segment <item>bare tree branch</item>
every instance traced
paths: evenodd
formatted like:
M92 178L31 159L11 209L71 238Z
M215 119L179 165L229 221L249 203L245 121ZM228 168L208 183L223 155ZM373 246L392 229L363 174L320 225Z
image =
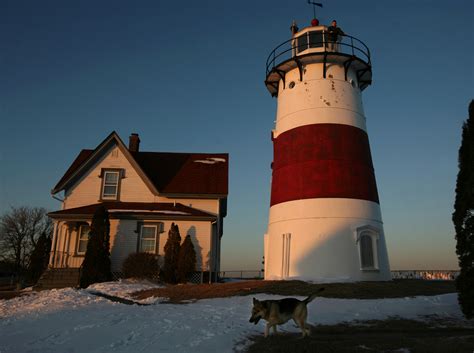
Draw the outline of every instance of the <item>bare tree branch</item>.
M17 208L12 207L10 211L3 214L0 218L0 258L13 263L18 271L28 266L30 257L40 235L43 234L50 236L52 232L52 223L47 215L47 211L43 208L22 206Z

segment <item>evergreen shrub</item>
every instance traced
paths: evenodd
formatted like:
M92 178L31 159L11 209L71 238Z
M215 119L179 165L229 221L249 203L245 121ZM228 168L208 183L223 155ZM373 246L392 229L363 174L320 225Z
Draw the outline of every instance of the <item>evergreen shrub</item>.
M188 281L190 276L196 269L196 253L190 235L188 234L182 244L180 248L178 260L177 271L177 276L180 283L184 283Z
M154 255L150 253L140 252L142 253L133 253L128 256L124 262L122 267L122 271L125 278L155 279L156 279L159 273L159 267L158 258Z
M112 280L109 239L110 237L110 226L108 213L104 206L98 208L93 217L85 256L82 266L80 282L80 287L85 288L94 283L110 281Z

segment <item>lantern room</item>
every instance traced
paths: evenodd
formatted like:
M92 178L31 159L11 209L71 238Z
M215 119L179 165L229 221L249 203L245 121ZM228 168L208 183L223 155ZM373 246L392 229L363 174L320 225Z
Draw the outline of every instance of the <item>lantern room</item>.
M344 78L348 81L348 73L351 69L356 75L355 85L362 91L372 83L372 73L370 53L369 49L363 42L356 38L349 35L339 35L337 41L332 40L327 26L320 25L303 28L301 31L293 31L292 38L278 45L270 54L267 59L266 66L266 76L265 85L273 97L278 96L278 89L280 82L286 88L286 82L285 77L286 73L298 67L301 82L303 80L304 68L307 64L322 63L322 77L326 79L327 69L330 64L342 65L344 69ZM292 26L292 30L296 27Z

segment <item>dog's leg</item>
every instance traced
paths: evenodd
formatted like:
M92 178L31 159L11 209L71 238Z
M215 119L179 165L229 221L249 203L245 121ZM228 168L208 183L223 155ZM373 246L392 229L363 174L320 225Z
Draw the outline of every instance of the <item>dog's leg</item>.
M268 322L265 328L265 332L264 336L265 338L268 337L270 328L270 324Z
M276 323L273 327L273 331L276 336L277 333L277 327Z
M295 318L293 319L296 325L301 329L302 333L302 337L304 337L310 334L310 327L306 322L305 318L301 318L301 317L299 318Z
M307 324L305 322L305 326L306 334L307 335L309 336L311 333L311 327Z
M307 307L305 306L302 312L302 315L300 319L300 327L302 331L304 337L308 335L309 335L310 331L306 322L307 318Z

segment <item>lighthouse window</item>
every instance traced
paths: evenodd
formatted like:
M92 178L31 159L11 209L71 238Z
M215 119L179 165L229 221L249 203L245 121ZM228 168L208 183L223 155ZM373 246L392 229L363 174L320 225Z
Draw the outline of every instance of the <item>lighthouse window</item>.
M370 235L364 234L360 237L361 264L362 268L374 268L373 251L372 239Z
M356 237L356 241L358 246L360 262L360 266L361 270L378 270L378 248L379 230L374 227L370 225L366 225L357 229L355 233Z
M307 37L307 33L305 33L305 34L298 38L297 42L298 48L297 53L301 52L307 49L308 42Z
M323 46L323 41L322 32L320 31L312 31L314 32L309 32L309 46L310 48L321 47Z

